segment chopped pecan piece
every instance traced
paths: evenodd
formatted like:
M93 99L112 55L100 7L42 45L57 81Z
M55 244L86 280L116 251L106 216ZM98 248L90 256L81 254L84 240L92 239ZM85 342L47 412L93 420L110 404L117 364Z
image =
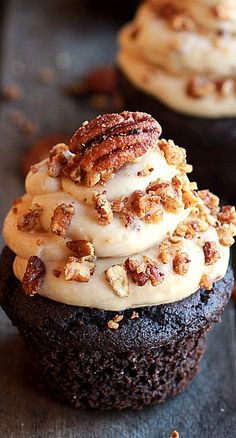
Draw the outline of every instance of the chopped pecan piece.
M88 261L79 259L79 258L72 256L71 255L68 259L66 264L64 268L65 277L67 281L88 282L90 279L91 275L94 271L94 264Z
M128 258L125 262L125 266L128 273L131 277L134 283L135 283L139 286L144 286L149 279L152 285L152 286L156 286L164 280L164 274L160 273L156 263L152 260L144 256L143 262L139 263L136 259Z
M218 214L219 208L219 199L216 195L212 194L209 190L200 190L202 191L198 191L198 196L201 198L205 205L210 211L213 216L215 216Z
M142 218L151 210L157 206L160 202L161 198L154 193L149 193L147 194L141 191L136 191L132 194L131 199L131 204L132 210L138 217Z
M72 218L75 214L75 209L73 205L69 204L61 203L63 204L58 205L54 211L54 213L51 219L51 224L50 228L52 233L57 235L61 237L65 237L68 229L71 223Z
M170 436L170 438L180 438L179 432L177 431L173 431Z
M43 207L37 204L34 204L29 211L18 218L17 225L18 230L23 231L30 231L36 228L39 224L39 218L43 210Z
M166 210L172 213L175 213L179 211L183 206L181 191L177 186L176 188L176 181L169 182L159 179L154 182L150 183L150 184L147 189L147 193L151 194L151 192L155 193L157 197L159 197L161 202Z
M68 241L66 244L66 245L69 249L71 251L76 254L77 257L82 258L86 258L86 260L93 259L94 259L95 255L95 252L94 247L92 243L86 240L78 240L74 241Z
M129 290L128 279L126 271L124 267L120 265L116 265L109 268L105 271L105 275L112 288L116 294L117 295L122 298L127 297L129 293Z
M221 245L230 247L231 246L234 244L234 238L236 235L236 226L233 224L224 223L219 227L217 228L217 232L219 237L219 241Z
M161 151L163 152L165 157L168 164L176 166L179 169L184 172L188 173L192 171L192 166L187 164L186 159L186 151L185 149L178 146L171 140L168 141L164 139L163 139L158 142L158 146Z
M70 146L72 151L79 155L80 160L79 163L82 171L86 173L91 171L101 173L108 169L113 173L119 169L125 164L143 155L148 150L154 148L161 132L159 124L150 116L144 113L132 112L125 111L119 114L109 114L100 116L80 128L74 135L71 140Z
M173 268L176 274L184 276L185 275L188 273L190 261L187 253L180 253L176 255L173 260Z
M128 197L123 196L118 199L113 200L111 203L111 205L113 212L119 213L123 212L122 211L125 207L126 202L128 201Z
M41 259L39 257L35 256L31 256L28 261L28 262L25 273L23 277L22 284L23 289L26 294L32 296L37 293L37 292L42 285L45 277L46 272L45 265Z
M119 327L119 323L114 321L114 319L110 319L112 320L109 320L107 324L108 328L110 328L112 330L117 330Z
M65 165L67 164L70 154L68 146L62 143L55 145L51 150L49 155L49 159L47 161L48 172L49 176L53 177L57 177L60 176L62 170Z
M212 280L211 282L206 274L203 274L202 276L199 284L200 288L205 288L205 289L210 291L211 290L213 285Z
M198 202L197 196L195 194L192 190L183 190L183 201L186 209L187 208L191 208L195 206Z
M218 248L216 242L212 241L208 241L204 243L203 249L205 260L205 264L207 265L211 265L215 264L220 257L220 253Z
M106 225L111 223L113 219L113 215L112 208L110 203L107 199L104 193L99 193L94 195L94 198L95 208L97 212L99 220L99 224L104 225Z
M224 224L224 223L228 224L232 223L232 224L236 225L236 211L234 206L226 205L228 206L223 206L220 212L218 213L217 218L220 222L220 223Z
M131 320L136 319L140 318L139 317L139 316L138 312L134 311L133 310L131 317L130 316Z

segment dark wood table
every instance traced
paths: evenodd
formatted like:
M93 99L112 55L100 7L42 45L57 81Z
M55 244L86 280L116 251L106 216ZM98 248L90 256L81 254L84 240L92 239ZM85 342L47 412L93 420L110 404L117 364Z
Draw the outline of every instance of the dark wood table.
M31 1L23 0L13 0L5 3L4 7L1 46L1 80L3 85L17 83L22 87L24 94L21 100L14 102L1 102L0 119L1 139L0 143L1 155L0 165L1 185L1 208L0 212L2 221L13 199L23 192L23 182L18 170L24 150L32 143L32 137L28 138L20 133L18 127L12 123L12 113L21 110L31 121L39 123L39 131L37 135L53 132L64 132L70 134L85 120L97 114L85 101L76 101L62 92L63 86L91 67L113 62L116 44L115 35L120 24L108 14L94 14L79 2L52 0ZM1 310L0 315L0 437L4 438L43 437L62 438L82 437L87 438L167 438L174 429L179 431L181 438L234 438L236 434L236 379L235 364L236 352L235 312L232 302L224 314L223 323L218 325L210 335L207 352L201 366L200 373L185 393L163 405L150 408L140 412L81 412L70 409L50 398L31 378L25 359L24 349L19 336ZM46 83L39 79L39 72L45 67L50 68L56 74L52 82Z

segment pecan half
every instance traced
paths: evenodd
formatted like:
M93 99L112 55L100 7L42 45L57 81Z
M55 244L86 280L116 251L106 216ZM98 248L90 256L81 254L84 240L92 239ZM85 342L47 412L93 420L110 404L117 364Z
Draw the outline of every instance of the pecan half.
M38 289L40 288L43 283L45 277L46 271L45 266L43 262L39 257L35 256L31 256L28 261L28 262L25 273L23 277L22 284L23 289L26 294L32 296L37 293Z
M51 224L50 228L52 233L57 235L61 237L65 237L68 229L70 225L72 219L75 213L75 209L73 205L69 204L61 203L63 204L58 205L54 211L54 213L51 219Z
M107 280L110 284L116 295L117 295L122 298L127 297L129 293L129 290L128 279L126 271L124 267L120 265L116 265L109 268L105 271L105 275Z
M85 175L91 172L98 172L100 175L108 169L113 173L119 169L125 164L133 161L144 154L148 150L154 148L161 133L161 127L151 116L145 113L125 111L119 114L109 114L100 116L93 120L83 125L74 135L71 140L70 145L71 150L80 156L79 164L82 171Z

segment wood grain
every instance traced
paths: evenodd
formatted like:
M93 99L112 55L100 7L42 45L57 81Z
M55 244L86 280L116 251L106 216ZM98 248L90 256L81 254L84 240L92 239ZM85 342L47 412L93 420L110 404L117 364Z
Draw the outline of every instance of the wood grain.
M210 334L207 353L201 367L201 372L185 393L161 406L150 408L140 413L127 411L123 412L80 412L67 408L49 397L33 380L25 359L25 353L20 337L2 312L0 312L0 437L22 438L29 437L71 438L75 437L90 438L168 438L172 430L178 430L181 438L209 438L214 436L232 438L236 436L236 396L235 349L236 345L234 308L231 303L224 316L223 324L217 326L214 332ZM17 170L24 150L31 144L32 140L19 133L17 128L9 122L9 117L13 110L19 109L34 121L40 122L40 133L64 131L70 135L85 120L96 115L85 102L77 102L62 94L62 86L91 67L109 62L113 59L115 48L115 36L119 24L100 14L94 15L76 2L69 1L43 0L39 2L23 0L12 0L7 3L4 20L1 77L3 84L18 83L24 91L24 99L14 103L1 103L0 122L1 137L0 146L1 157L0 164L1 186L1 221L5 215L12 199L18 196L23 190L23 184ZM56 80L47 85L39 81L37 75L40 67L49 67L55 71Z

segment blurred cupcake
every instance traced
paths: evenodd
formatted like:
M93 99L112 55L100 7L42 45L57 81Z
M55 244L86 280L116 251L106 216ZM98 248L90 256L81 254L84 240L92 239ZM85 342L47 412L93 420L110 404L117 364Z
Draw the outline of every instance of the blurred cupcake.
M236 159L236 36L236 4L230 0L149 0L140 6L133 21L121 30L119 40L120 47L117 61L121 88L125 99L126 107L132 109L140 108L157 116L163 128L163 134L175 139L179 144L187 147L188 156L194 167L194 175L200 186L216 190L225 198L236 199L236 175L235 171Z
M192 169L186 162L185 150L178 147L171 141L159 140L161 126L150 116L144 113L123 112L101 116L90 122L85 122L72 138L69 147L60 143L50 151L49 158L33 166L26 179L26 194L15 202L4 223L4 235L7 245L0 260L0 298L2 306L23 337L38 379L61 400L77 408L122 409L127 408L140 409L148 405L161 402L183 391L195 375L204 352L207 333L219 319L229 299L233 284L233 273L229 266L229 248L234 242L236 215L235 209L229 206L219 209L219 199L208 191L197 191L196 184L189 181L187 174Z

